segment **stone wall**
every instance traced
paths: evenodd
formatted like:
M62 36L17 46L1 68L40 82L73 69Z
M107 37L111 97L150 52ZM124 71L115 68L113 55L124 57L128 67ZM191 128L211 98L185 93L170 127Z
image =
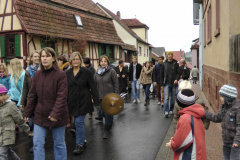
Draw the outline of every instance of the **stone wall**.
M238 74L231 73L208 65L203 65L203 91L209 102L212 107L214 108L215 112L220 109L219 96L219 89L225 84L231 84L235 86L238 90L238 93L240 92L240 73ZM240 94L238 94L238 101L239 99L240 101Z

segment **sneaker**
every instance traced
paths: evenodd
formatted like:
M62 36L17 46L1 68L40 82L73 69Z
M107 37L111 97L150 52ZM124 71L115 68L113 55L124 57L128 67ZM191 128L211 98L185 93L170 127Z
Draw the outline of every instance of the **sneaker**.
M83 146L77 144L75 149L74 149L73 153L77 155L81 154L83 151Z
M172 115L173 115L173 111L169 111L169 114Z
M103 117L95 117L95 119L99 121L103 121Z
M75 129L71 129L71 131L69 132L71 132L74 137L76 133Z
M165 117L168 118L168 112L165 112Z
M87 140L84 140L83 148L86 148L87 146Z
M33 153L33 146L29 151L29 153Z
M108 130L104 130L103 139L108 139L109 135L109 131Z
M133 103L136 103L136 100L133 100Z
M147 102L145 100L144 105L145 106L147 106Z
M137 102L140 103L140 99L137 99Z
M158 102L158 105L161 105L161 102Z
M28 135L28 136L33 137L33 131L30 131Z

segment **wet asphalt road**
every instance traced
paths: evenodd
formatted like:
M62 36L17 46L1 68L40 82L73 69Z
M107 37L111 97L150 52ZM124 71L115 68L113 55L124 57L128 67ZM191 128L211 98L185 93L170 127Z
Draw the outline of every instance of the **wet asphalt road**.
M133 104L129 98L125 99L125 103L124 110L118 115L114 116L114 125L111 133L109 139L106 140L102 139L104 124L95 120L94 118L90 120L88 114L85 119L86 133L86 137L88 142L88 146L81 155L73 155L73 151L75 147L75 139L70 132L70 128L66 130L66 136L65 136L67 148L68 156L68 160L82 159L87 160L154 160L156 156L169 127L173 116L167 119L164 116L163 112L163 108L159 105L157 105L157 98L150 98L150 103L148 107L143 106L144 94L141 97L141 103L137 104ZM32 147L32 138L27 137L25 133L17 134L17 138L16 145L12 148L18 155L22 160L33 160L33 154L27 151ZM54 160L53 151L53 142L51 132L49 131L46 139L45 150L46 156L46 160Z

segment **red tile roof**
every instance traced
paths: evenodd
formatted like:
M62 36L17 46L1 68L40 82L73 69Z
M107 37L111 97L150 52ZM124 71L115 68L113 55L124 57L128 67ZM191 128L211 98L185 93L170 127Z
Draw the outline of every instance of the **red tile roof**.
M74 11L56 7L57 6L52 6L35 1L31 0L15 0L16 10L19 17L22 22L26 28L27 33L41 35L47 36L46 35L58 38L69 39L78 39L75 37L84 37L87 41L91 42L113 44L117 44L121 45L124 44L117 34L112 20L108 18L104 19L103 17L100 18L91 16L91 14L84 14ZM82 23L83 25L83 29L77 28L73 14L81 16Z
M58 3L63 5L72 7L78 9L86 11L93 13L94 13L105 16L104 12L98 7L97 6L92 0L50 0L50 1Z
M179 63L181 59L185 59L185 55L183 49L181 52L181 57L180 55L180 51L170 51L173 52L173 59L177 60ZM191 68L192 68L192 65L188 62L186 62L188 67ZM167 52L170 52L168 51L164 52L167 54Z
M126 45L121 45L122 48L127 50L134 51L138 51L134 45L124 44Z
M137 19L122 19L122 20L127 26L131 28L131 27L135 28L133 27L143 27L143 28L147 27L148 29L148 26L147 25L142 23Z
M142 39L133 31L116 15L108 9L101 5L102 4L97 3L97 5L98 5L103 9L114 19L126 30L134 37L139 41L144 43L147 44L148 44L147 42Z

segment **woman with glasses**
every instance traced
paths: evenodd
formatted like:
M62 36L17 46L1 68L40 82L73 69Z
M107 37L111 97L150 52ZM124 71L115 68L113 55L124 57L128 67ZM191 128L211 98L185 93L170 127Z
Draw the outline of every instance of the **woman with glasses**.
M74 154L78 154L82 153L87 144L86 137L84 120L87 113L89 113L93 112L93 108L92 97L96 106L99 106L99 98L95 83L93 79L93 76L90 70L84 67L83 66L83 62L82 57L79 52L73 52L71 55L69 62L70 62L70 69L66 72L68 84L68 107L70 116L73 116L75 120L76 138L76 147L73 152Z

